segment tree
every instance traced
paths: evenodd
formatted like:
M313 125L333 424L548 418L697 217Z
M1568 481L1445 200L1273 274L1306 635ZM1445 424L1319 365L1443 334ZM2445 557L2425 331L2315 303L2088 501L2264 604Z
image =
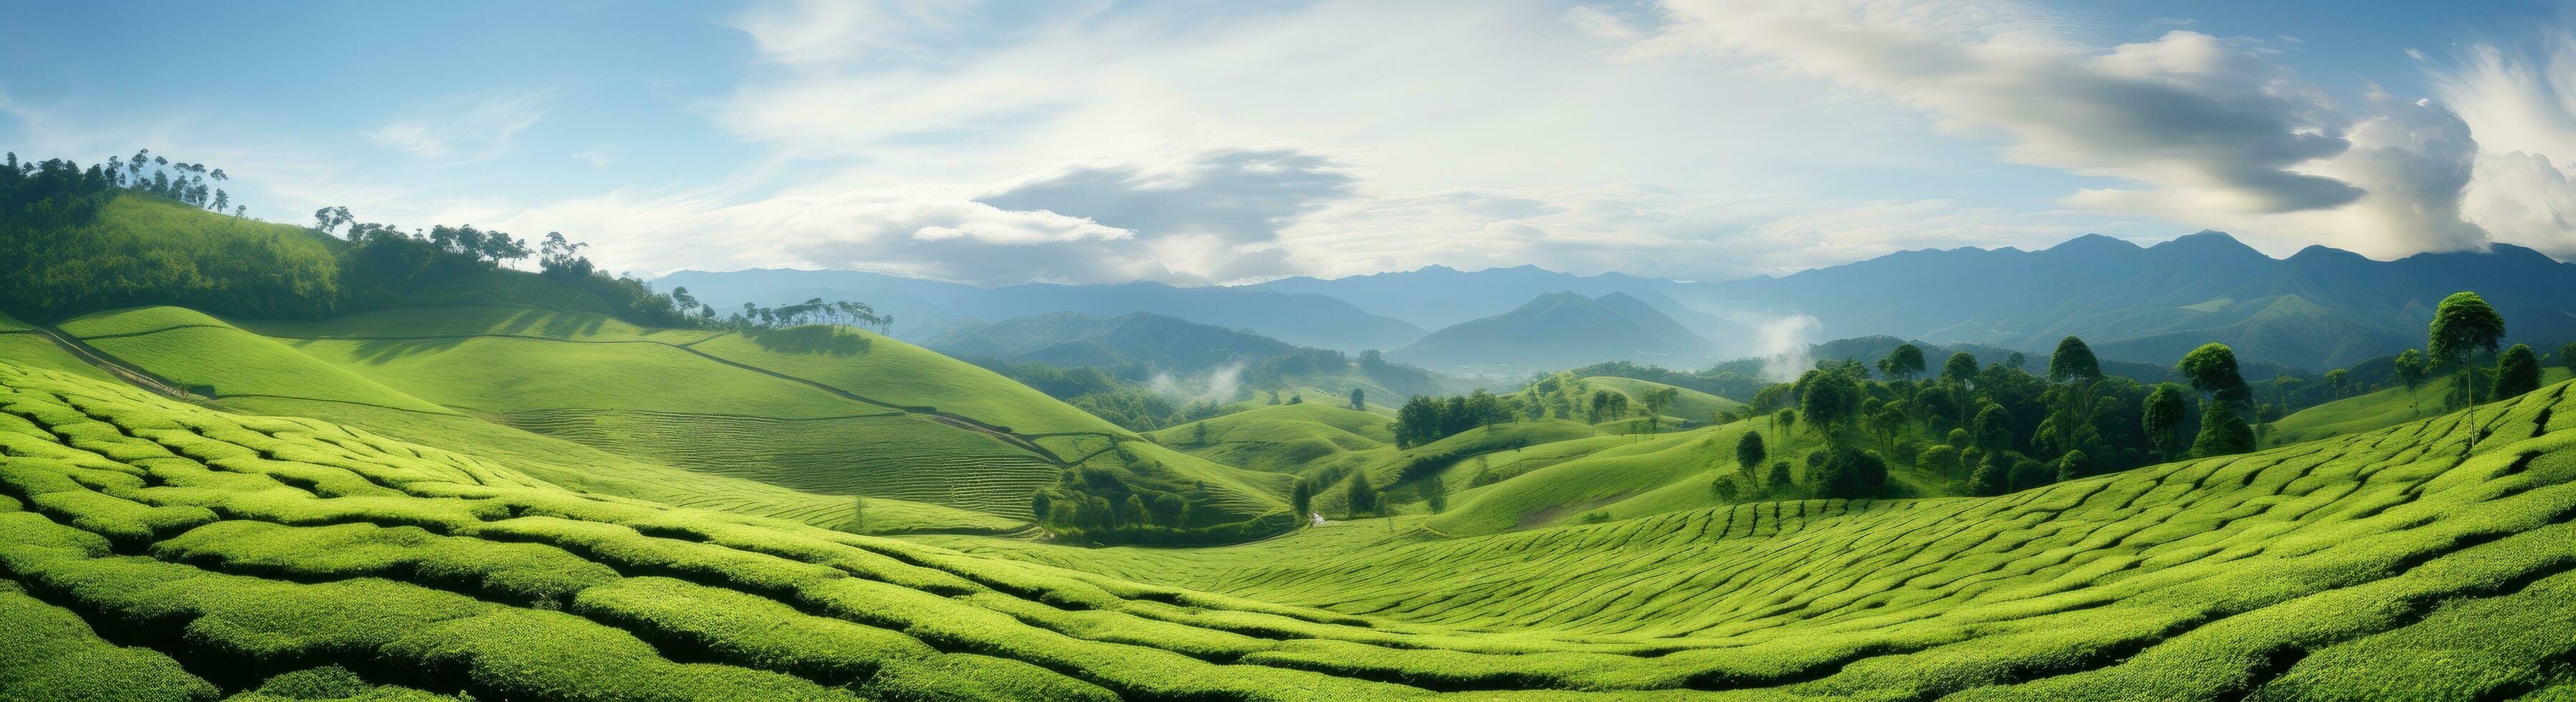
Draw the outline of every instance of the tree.
M2161 458L2171 460L2180 448L2183 424L2187 416L2186 402L2181 388L2171 383L2161 383L2145 397L2141 410L2141 426L2150 445L2156 448Z
M2214 401L2232 404L2251 401L2251 389L2242 376L2231 348L2223 344L2209 343L2190 351L2178 364L2177 369L2191 384L2192 388Z
M1985 496L2001 495L2011 490L2011 460L2002 453L1993 453L1985 456L1969 476L1968 487L1973 494Z
M1773 420L1782 436L1792 436L1800 416L1796 409L1784 408L1773 414Z
M1365 411L1365 389L1354 387L1349 394L1349 405L1352 410L1357 411Z
M2576 342L2570 342L2558 348L2555 358L2561 365L2572 372L2576 372Z
M1854 420L1859 412L1861 390L1853 379L1839 372L1812 369L1797 382L1800 401L1800 415L1812 426L1823 432L1829 443L1835 439L1835 429Z
M1829 498L1853 499L1875 496L1883 489L1887 474L1885 462L1877 452L1843 447L1833 447L1824 452L1825 460L1814 466L1810 474L1810 483L1816 487L1820 495Z
M2497 363L2493 397L2498 400L2519 396L2537 389L2540 384L2540 364L2538 358L2526 344L2516 344L2505 351Z
M2022 353L2017 351L2008 355L2003 365L2005 368L2018 370L2027 368L2027 357Z
M1784 461L1773 462L1770 470L1766 486L1774 491L1785 492L1795 487L1790 464Z
M2086 382L2100 380L2103 376L2097 357L2079 337L2069 335L2063 338L2050 357L2047 372L2047 379L2053 382Z
M2475 293L2464 291L2451 294L2439 303L2434 318L2428 327L2428 354L2457 366L2462 379L2459 384L2469 392L2468 424L2474 427L2476 403L2475 356L2481 353L2493 353L2505 332L2505 323L2501 316ZM2463 452L2473 450L2477 437L2473 430Z
M2256 447L2256 438L2250 425L2238 415L2236 403L2210 402L2204 409L2201 429L2193 444L2193 453L2203 457L2236 454L2251 451Z
M2057 460L2057 481L2062 482L2077 479L2091 474L2094 469L2089 457L2082 450L2070 450Z
M1758 432L1747 431L1738 441L1735 450L1740 473L1748 483L1754 479L1757 471L1767 458L1767 448Z
M1427 507L1432 514L1438 514L1444 512L1447 506L1447 490L1445 484L1436 476L1423 482L1419 489Z
M1924 354L1920 348L1909 343L1898 346L1878 362L1878 369L1888 377L1909 380L1926 369Z
M1962 467L1961 452L1959 447L1943 444L1936 444L1926 448L1918 454L1916 465L1922 469L1946 476L1957 476Z
M1301 479L1294 484L1291 497L1292 505L1297 517L1302 521L1312 512L1312 499L1314 495L1314 486L1310 481Z
M2420 413L2420 405L2415 392L2429 372L2421 353L2413 348L2400 353L2393 362L2394 374L2407 390L2410 403L2410 415Z
M1738 496L1740 491L1739 485L1735 480L1722 476L1713 479L1711 485L1713 496L1720 502L1734 502Z
M2331 399L2341 399L2346 395L2345 391L2348 384L2349 376L2348 370L2339 368L2328 371L2321 377L2328 390Z
M1287 402L1285 403L1290 405L1303 404L1302 393L1292 393Z
M1974 447L1990 454L2011 450L2014 443L2014 434L2012 430L2012 418L2006 408L1999 404L1988 403L1978 412L1974 419L1972 433Z
M1346 489L1346 506L1352 516L1377 513L1380 507L1376 488L1371 484L1365 472L1355 472Z
M1665 410L1677 401L1679 389L1672 387L1658 387L1644 392L1641 399L1645 407L1650 431L1659 430L1659 421Z
M1976 358L1971 354L1964 352L1956 352L1946 361L1941 374L1942 380L1963 385L1971 382L1980 370Z

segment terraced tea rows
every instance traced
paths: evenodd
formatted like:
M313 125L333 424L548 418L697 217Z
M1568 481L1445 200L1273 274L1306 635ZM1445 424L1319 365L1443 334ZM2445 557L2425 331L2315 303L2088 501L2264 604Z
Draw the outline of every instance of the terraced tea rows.
M322 322L267 322L246 330L188 309L157 307L88 315L62 326L128 362L206 389L229 407L295 407L288 412L392 430L432 421L380 411L453 414L563 439L639 461L785 488L783 493L732 486L637 485L649 499L834 525L849 525L851 494L885 499L889 519L865 519L861 527L883 531L960 530L1003 531L976 517L941 526L921 507L946 506L1015 521L1030 518L1030 495L1076 464L1117 473L1170 470L1167 481L1207 487L1207 513L1245 519L1279 512L1286 485L1271 476L1179 455L986 370L863 331L821 327L739 333L645 329L590 314L485 308L383 311ZM469 448L486 443L449 424L436 431Z
M502 699L826 699L945 691L967 697L1074 699L1393 699L1453 690L1487 698L1586 691L1618 698L1702 694L1762 697L2207 699L2252 694L2328 698L2565 694L2576 644L2565 625L2576 604L2576 433L2550 431L2564 385L2487 414L2487 439L2468 457L2457 418L2229 459L2168 465L1998 498L1765 504L1466 539L1311 548L1350 524L1236 549L1052 551L1108 565L1190 560L1199 568L1127 568L1155 585L771 520L568 492L512 468L310 420L226 415L74 376L0 365L0 617L33 631L0 648L1 694L44 700L105 688L135 699L208 699L284 675Z
M763 482L801 491L832 495L864 495L951 506L1024 519L1029 518L1029 494L1056 481L1063 469L981 433L954 431L918 415L895 412L866 416L798 420L646 411L533 410L500 415L505 424L669 465Z

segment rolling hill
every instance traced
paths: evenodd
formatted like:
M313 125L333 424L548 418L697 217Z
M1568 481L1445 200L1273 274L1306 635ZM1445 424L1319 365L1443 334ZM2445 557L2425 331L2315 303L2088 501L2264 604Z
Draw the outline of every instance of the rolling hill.
M507 308L426 308L367 313L327 321L252 323L257 332L178 308L148 308L84 316L61 327L112 358L172 379L228 405L332 419L407 438L449 439L514 430L583 446L637 462L778 488L713 491L684 504L732 504L745 513L795 517L834 527L849 521L852 494L889 502L875 531L966 528L993 530L1029 517L1030 495L1076 465L1135 475L1134 461L1154 461L1157 481L1204 486L1207 519L1249 519L1278 508L1272 477L1189 459L980 368L863 331L821 327L734 333L640 328L597 315ZM553 452L551 445L476 440L474 444ZM935 514L933 507L991 515ZM647 499L673 499L657 489Z
M1633 298L1614 293L1597 299L1571 293L1544 294L1505 314L1462 323L1432 332L1409 344L1386 352L1389 358L1434 368L1456 368L1495 372L1548 370L1613 360L1653 361L1669 365L1689 365L1704 359L1715 345Z

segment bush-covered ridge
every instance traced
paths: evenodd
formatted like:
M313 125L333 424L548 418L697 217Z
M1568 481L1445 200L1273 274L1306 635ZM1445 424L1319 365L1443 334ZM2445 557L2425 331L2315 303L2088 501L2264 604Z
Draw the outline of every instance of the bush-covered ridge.
M369 684L506 699L829 699L935 690L998 699L1384 699L1453 691L1589 690L1614 697L1763 688L1763 696L2196 699L2246 695L2361 698L2496 697L2562 684L2576 599L2576 463L2559 385L2481 415L2479 453L2463 458L2459 417L2237 457L2165 465L1999 497L1865 503L1773 503L1301 559L1251 546L1279 566L1208 579L1208 587L1336 612L1109 578L767 520L578 495L484 462L310 420L227 415L80 378L0 364L0 615L15 624L0 657L0 698L65 699L104 688L130 699L208 699L286 675L329 679L341 665Z

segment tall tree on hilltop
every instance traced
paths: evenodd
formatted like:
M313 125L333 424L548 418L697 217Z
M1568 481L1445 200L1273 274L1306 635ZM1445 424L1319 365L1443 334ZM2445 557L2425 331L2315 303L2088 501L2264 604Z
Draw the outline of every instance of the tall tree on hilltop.
M1910 380L1926 369L1926 361L1922 349L1908 342L1897 347L1878 362L1878 369L1888 377Z
M2079 337L2069 335L2063 338L2050 357L2047 372L2048 380L2055 382L2071 382L2100 380L2103 376L2097 357Z
M2429 326L2427 352L2456 366L2462 378L2460 383L2468 392L2468 425L2475 427L2476 392L2475 357L2482 353L2494 353L2505 332L2505 322L2498 313L2474 292L2463 291L2452 294L2441 301ZM2463 452L2473 450L2478 436L2473 428Z

